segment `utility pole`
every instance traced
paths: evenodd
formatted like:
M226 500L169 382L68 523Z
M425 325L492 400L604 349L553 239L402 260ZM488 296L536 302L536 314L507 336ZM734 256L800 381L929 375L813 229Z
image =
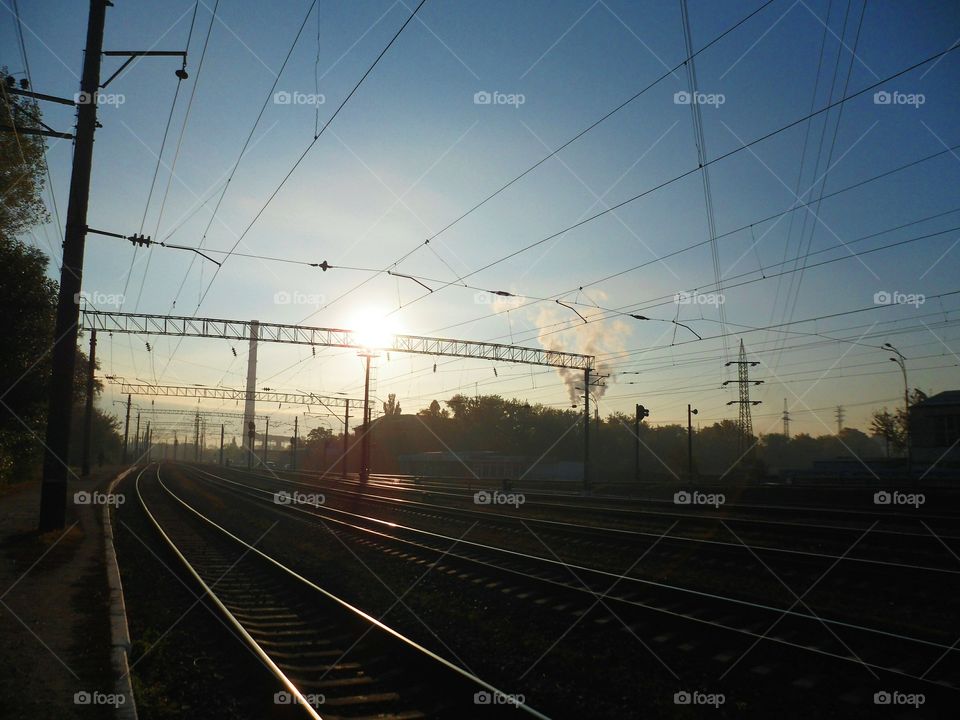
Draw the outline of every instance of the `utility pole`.
M297 449L299 437L298 436L298 416L295 416L294 420L295 422L294 433L292 447L292 454L291 469L295 471L297 468Z
M790 438L790 416L789 411L787 405L787 400L788 399L784 398L782 419L783 421L783 432L784 436L788 439Z
M145 442L146 450L146 454L147 462L150 463L151 461L152 444L151 425L150 421L148 419L146 426L146 432L145 430L146 438Z
M635 477L639 482L640 478L640 425L644 418L650 415L649 410L639 403L635 407L635 421L634 425L635 447Z
M152 56L181 56L184 66L175 72L180 81L186 79L186 51L103 51L103 43L106 8L113 5L110 0L90 0L85 52L79 93L73 102L34 93L26 93L33 97L78 106L69 194L54 334L55 341L51 354L51 383L49 391L39 526L42 531L61 528L65 526L69 442L70 438L80 299L86 234L91 231L87 226L87 217L95 131L97 127L97 103L100 89L105 87L137 57ZM99 82L102 56L123 56L129 58L105 83ZM38 133L64 137L49 130Z
M639 483L640 479L640 440L639 436L640 432L641 412L641 405L637 404L635 408L634 435L634 441L635 449L634 456L635 474L634 472L635 481Z
M590 435L589 431L590 425L589 394L591 369L588 366L584 371L584 441L583 464L583 488L585 492L589 492L591 479L590 466Z
M223 458L224 436L224 424L221 424L220 444L219 455L219 465L223 467Z
M342 478L346 479L347 476L348 466L349 434L350 404L349 398L345 403L344 426L343 451L341 461L341 472Z
M137 463L141 462L140 461L141 450L140 429L140 420L141 412L138 408L137 419L135 437L135 451L134 455Z
M81 477L88 477L90 473L90 450L92 430L93 412L95 385L96 339L96 330L92 329L90 335L89 355L88 360L84 422L82 434L81 463Z
M247 451L247 466L248 472L252 467L252 460L254 452L255 430L255 421L249 421L248 426L248 441L246 449Z
M584 457L583 486L585 491L590 491L592 476L592 471L590 455L590 433L589 429L590 423L590 390L591 384L594 386L602 386L605 378L610 377L607 375L597 375L591 380L592 369L585 367L584 374ZM599 416L597 411L597 419L598 437L599 435Z
M835 415L837 422L837 433L839 436L843 428L843 424L845 417L844 409L842 405L838 405L835 411Z
M128 399L126 405L126 409L124 431L124 439L122 459L122 463L125 464L128 462L128 441L129 431L130 415L132 396L128 394Z
M889 359L897 363L901 370L904 384L904 421L905 437L907 449L908 469L908 479L913 479L913 463L912 442L909 411L910 413L909 392L909 387L906 366L906 358L900 351L889 343L885 343L883 347L892 351L896 356Z
M195 416L195 445L194 460L195 462L199 460L199 453L200 431L200 415L198 410Z
M698 414L698 410L688 404L688 452L688 481L692 487L694 477L692 441L692 415Z
M268 448L269 426L269 417L267 417L266 420L265 430L263 442L263 456L262 461L265 467L268 459Z
M365 375L364 404L363 413L364 419L363 432L361 438L361 456L360 479L364 483L369 480L370 466L370 431L371 417L369 397L370 381L370 372L371 360L374 355L370 350L365 350L359 354L365 358Z
M174 431L173 459L176 463L178 452L178 435L176 431Z
M64 528L66 515L68 458L79 313L79 299L82 286L82 274L95 129L97 124L97 98L100 82L100 71L107 0L91 0L80 91L86 102L79 103L77 120L55 326L45 444L39 525L41 531Z

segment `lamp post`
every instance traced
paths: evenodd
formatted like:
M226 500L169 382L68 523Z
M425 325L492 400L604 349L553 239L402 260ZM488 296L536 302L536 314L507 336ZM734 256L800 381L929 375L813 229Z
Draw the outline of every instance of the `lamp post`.
M692 415L698 414L698 410L688 404L688 468L688 482L692 487L693 481L693 466L692 443Z
M909 387L906 366L906 357L897 349L890 342L883 344L883 348L888 349L895 353L896 357L890 357L890 361L897 363L901 370L904 384L904 425L908 464L908 479L912 479L913 475L912 444L910 421Z

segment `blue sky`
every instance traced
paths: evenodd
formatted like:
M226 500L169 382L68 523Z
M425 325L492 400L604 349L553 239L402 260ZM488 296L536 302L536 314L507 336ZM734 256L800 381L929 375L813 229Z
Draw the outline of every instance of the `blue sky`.
M550 301L510 308L488 303L472 289L451 286L429 295L414 282L381 274L335 303L372 272L310 268L232 256L210 284L215 266L175 250L143 251L111 238L88 237L84 287L94 300L124 293L123 310L350 327L371 312L409 333L558 347L597 354L611 375L600 402L603 413L647 405L651 422L683 422L686 402L699 406L701 422L737 417L725 362L743 337L758 379L755 431L777 431L784 398L792 409L792 430L821 434L835 430L834 406L844 404L848 425L864 427L874 407L895 405L903 390L899 370L877 346L892 341L909 359L911 384L933 392L958 387L958 296L934 297L958 288L960 154L943 150L960 142L960 50L881 86L895 101L878 105L872 91L708 166L716 234L723 235L784 210L935 153L935 159L716 240L718 269L725 286L723 306L675 303L675 293L697 290L702 300L718 291L700 171L467 279L469 285L541 298L561 297L594 321L585 326L572 312ZM682 68L424 247L422 241L685 58L680 2L456 2L429 0L236 247L240 252L380 270L420 245L396 271L438 280L437 287L699 166L691 110L674 96L691 88ZM89 217L92 226L228 251L311 141L317 120L325 122L415 6L401 2L320 3L311 14L282 74L276 78L311 3L220 2L202 69L198 65L214 2L203 0L196 14L186 80L180 88L153 193L148 196L176 86L176 59L144 59L106 88L124 101L100 109ZM957 4L777 0L694 60L698 91L716 102L700 105L706 161L717 158L951 46L960 35ZM408 412L460 392L493 392L561 406L570 404L564 384L552 370L458 361L393 356L379 359L377 395L395 392ZM100 341L105 372L171 384L243 385L245 368L225 343L205 340L150 342L127 336ZM77 90L86 22L84 2L20 3L28 58L36 90L71 97ZM274 346L261 349L260 386L358 395L362 390L360 363L353 352ZM184 49L195 3L119 2L108 13L105 48ZM697 50L764 2L689 0L691 42ZM66 213L70 142L51 140L48 157L61 221ZM12 7L5 2L0 30L9 70L22 73ZM920 236L931 238L777 277L764 276L809 265ZM212 223L212 209L265 100L266 108ZM43 249L58 248L60 231L55 222L26 238ZM667 322L607 319L592 305L625 309ZM924 304L874 305L881 292L925 295ZM522 96L522 104L475 104L477 92ZM66 131L72 123L70 110L49 106L47 124ZM170 173L190 94L197 87L172 180ZM303 102L274 103L273 85ZM641 269L598 284L594 281L644 263ZM701 246L665 260L656 258L697 243ZM684 322L706 339L701 341L669 320ZM104 78L119 64L107 57ZM279 408L276 423L293 417Z

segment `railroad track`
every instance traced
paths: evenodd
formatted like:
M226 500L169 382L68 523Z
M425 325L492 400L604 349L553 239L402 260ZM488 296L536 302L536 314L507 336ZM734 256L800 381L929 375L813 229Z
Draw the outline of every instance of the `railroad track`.
M326 493L362 499L366 503L381 504L402 515L428 521L455 517L467 522L494 525L509 532L529 534L523 523L541 532L593 545L641 547L656 539L661 544L677 544L743 553L744 549L756 552L772 553L820 561L842 560L848 564L864 564L883 569L919 570L953 576L960 575L960 567L953 556L942 548L940 541L960 540L960 536L944 535L933 536L928 531L910 532L872 528L866 548L860 542L853 552L842 554L856 537L870 526L857 527L817 526L802 525L788 530L795 533L817 530L829 536L793 538L794 547L777 547L761 536L753 540L751 531L742 529L737 534L739 540L719 540L714 538L718 520L735 524L737 519L677 515L686 523L683 528L675 527L665 535L666 525L655 530L603 526L508 513L439 504L411 498L398 498L331 485L253 473L254 477L270 481L280 481ZM929 565L930 548L943 551L940 565ZM821 548L825 544L837 546L836 551L804 549L804 546ZM873 538L881 538L875 545L868 545Z
M717 518L742 527L755 526L762 530L773 528L801 533L812 531L836 532L848 536L852 533L861 532L876 519L883 524L872 532L878 536L888 536L892 541L929 536L929 531L915 527L918 518L932 526L943 539L960 540L960 515L947 515L928 512L902 511L879 506L862 509L846 507L827 507L724 503L722 515L712 511L696 510L696 506L678 506L670 499L622 497L587 497L574 493L554 493L520 489L526 497L525 509L542 509L555 515L568 513L579 519L588 516L625 522L647 522L660 519L664 522L678 520L716 524ZM381 491L448 499L453 502L471 502L472 493L466 480L456 484L416 481L404 478L390 481L389 476L371 476L369 483L363 484L354 476L344 480L335 474L308 473L299 471L268 475L253 470L253 474L284 479L294 476L303 482L335 481L341 487L347 485L359 488L366 494L373 488ZM496 484L482 481L472 489L493 489ZM864 502L869 501L874 488L856 488L863 492Z
M141 507L162 538L242 641L255 653L285 690L275 697L275 702L298 705L306 716L316 719L412 720L416 718L515 717L545 717L512 695L507 694L435 654L330 593L232 533L187 503L164 483L157 464L155 483L140 482L149 467L137 476L135 488Z
M309 522L323 522L331 530L365 547L412 563L437 562L437 570L482 588L499 591L538 607L578 616L600 596L615 616L633 632L653 633L653 642L670 644L711 658L723 667L740 656L745 645L760 643L747 669L762 676L779 671L812 688L840 669L849 672L850 665L861 665L875 676L895 685L913 684L931 691L946 689L955 698L960 653L951 643L920 638L811 614L798 602L795 607L776 607L609 573L450 537L323 506L275 505L272 490L252 486L194 467L188 469L192 477L254 503L272 505L275 511ZM846 694L861 701L870 695L869 675L866 681Z

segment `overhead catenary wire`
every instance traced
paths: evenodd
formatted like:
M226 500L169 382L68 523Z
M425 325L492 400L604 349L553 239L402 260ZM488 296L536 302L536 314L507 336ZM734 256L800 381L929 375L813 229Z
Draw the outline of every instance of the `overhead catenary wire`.
M166 185L157 215L157 219L153 236L155 238L159 238L161 226L173 179L176 175L177 166L186 132L188 126L206 59L209 43L219 7L220 0L215 0L211 13L210 21L206 32L192 86L179 133L174 153L169 169ZM152 251L147 260L147 264L138 294L134 312L139 308L142 293L146 280L146 276L152 256ZM188 36L187 47L189 51L190 40ZM193 26L191 23L191 38Z
M360 87L398 38L403 31L414 18L428 0L421 0L349 92L306 147L257 213L236 239L230 252L224 259L225 263L235 249L240 244L308 154ZM218 267L197 304L198 309L202 304L219 273Z
M586 218L487 263L433 290L439 292L465 279L480 273L589 223L616 210L673 184L700 171L701 167L694 167L602 210ZM865 94L893 80L932 62L958 49L960 45L956 45L932 55L836 101L831 102L821 109L785 124L712 159L705 163L704 167L712 166L800 124L814 116L819 115ZM423 299L427 295L422 295L407 303L401 309L406 308ZM387 314L394 314L398 309Z
M16 24L18 46L24 68L24 74L32 90L34 88L23 30L23 24L20 12L18 0L13 0L13 5ZM44 142L42 160L50 198L53 209L57 235L62 243L63 239L63 225L61 221L52 177L47 156L48 148ZM52 247L50 256L59 271L62 267ZM39 102L34 99L33 106L39 116ZM19 137L15 131L15 135L19 148Z
M169 133L183 80L187 77L180 72L177 76L177 81L165 124L161 142L151 179L138 233L142 235L149 211ZM200 0L196 0L193 11L184 48L183 70L186 66L186 59L192 37ZM135 246L131 258L130 266L125 278L125 282L122 297L124 303L137 256L137 247ZM136 303L138 307L149 268L149 262L152 252L148 251L148 261L141 281Z
M820 202L829 179L829 174L840 126L842 122L845 105L840 105L824 167L826 168L819 185L819 197L815 207L811 213L815 219L819 217ZM843 96L847 93L854 64L857 58L857 50L867 6L867 0L863 0L859 21L855 33L853 45L850 51L850 59L842 91ZM798 275L791 275L791 289L795 281L796 287L789 317L793 314L799 299L804 274L805 256ZM798 261L800 261L801 248L803 244L803 232L811 214L804 215L804 221L798 246ZM808 234L806 245L807 251L812 245L813 237L818 226L813 223ZM843 28L841 32L841 39L845 34L847 16L845 16ZM847 15L852 3L848 0ZM819 170L819 156L815 173ZM825 118L824 131L828 123ZM824 137L821 133L821 145ZM838 59L840 52L838 48ZM837 66L839 70L839 61Z
M298 158L293 165L250 222L237 238L231 249L224 257L223 263L230 257L240 243L264 212L312 148L357 91L404 30L428 0L421 0L363 74ZM249 135L220 197L208 224L207 231L218 209L232 177L260 120L286 64L296 45L317 0L314 0L307 12L280 70L266 98L255 123ZM196 305L195 311L199 309L217 278L222 267L221 263L200 296ZM178 342L165 367L164 373L180 346ZM200 244L201 248L206 235L206 230Z
M217 215L234 176L246 153L251 141L270 102L280 78L303 32L304 28L318 0L312 0L293 40L262 104L256 118L226 179L200 240L200 247L202 247ZM192 268L194 260L192 260L180 284L170 307L175 307L177 301Z
M478 210L491 200L525 177L553 157L557 155L615 115L672 75L693 57L702 53L736 30L777 0L769 0L715 37L701 48L692 56L687 57L594 121L536 162L486 196L421 243L415 246L388 265L377 272L378 276L391 268L395 268L423 247L429 247L430 242ZM375 275L364 280L325 304L324 309L357 291L374 279ZM317 313L313 313L302 320L305 321Z

